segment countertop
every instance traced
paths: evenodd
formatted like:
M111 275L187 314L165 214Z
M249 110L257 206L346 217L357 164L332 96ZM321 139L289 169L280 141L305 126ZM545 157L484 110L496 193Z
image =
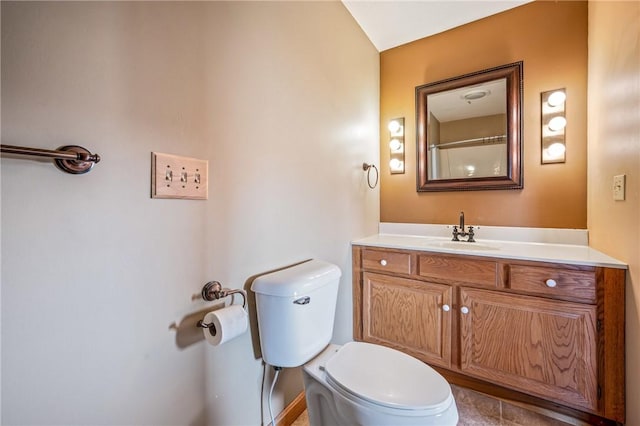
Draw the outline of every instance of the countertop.
M476 232L476 243L456 242L451 241L451 237L424 235L410 235L395 233L381 233L355 240L351 244L364 246L414 250L441 253L537 261L624 269L628 268L627 264L589 247L583 244L570 244L523 241L489 240L481 238ZM386 227L381 223L381 231ZM504 235L515 235L512 231L510 233ZM445 225L440 226L445 229Z

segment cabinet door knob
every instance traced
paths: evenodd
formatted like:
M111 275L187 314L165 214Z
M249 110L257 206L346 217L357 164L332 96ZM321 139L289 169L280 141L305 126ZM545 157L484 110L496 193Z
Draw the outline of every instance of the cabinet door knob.
M450 311L450 306L448 304L445 304L442 306L442 310L446 312Z
M386 266L387 265L387 261L385 259L381 259L379 263L383 266Z
M551 279L547 279L545 282L546 285L551 288L556 287L557 283L555 280Z
M462 314L468 314L469 312L469 308L465 306L462 306L460 310Z

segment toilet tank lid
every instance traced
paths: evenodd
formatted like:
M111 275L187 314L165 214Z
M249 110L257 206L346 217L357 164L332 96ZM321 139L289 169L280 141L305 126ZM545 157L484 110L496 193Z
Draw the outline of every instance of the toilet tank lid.
M314 259L280 270L260 276L253 281L251 288L255 293L281 297L295 297L306 294L316 289L326 285L339 279L341 275L341 270L335 265L321 260Z

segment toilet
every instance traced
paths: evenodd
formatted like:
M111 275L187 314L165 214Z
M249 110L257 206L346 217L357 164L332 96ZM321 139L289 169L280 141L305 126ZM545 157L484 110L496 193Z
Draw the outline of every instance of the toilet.
M361 425L399 426L410 425L457 425L458 411L449 384L439 373L417 359L402 352L384 346L361 342L349 342L343 345L331 344L338 288L341 272L337 266L320 260L312 260L256 278L250 289L255 292L261 350L265 363L277 367L302 367L309 422L313 426Z

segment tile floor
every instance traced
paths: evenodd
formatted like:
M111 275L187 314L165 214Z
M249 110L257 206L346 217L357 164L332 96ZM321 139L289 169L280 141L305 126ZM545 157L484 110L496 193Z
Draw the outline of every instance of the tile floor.
M557 413L532 411L517 405L504 401L464 388L451 385L459 412L459 419L458 426L534 426L584 426L584 423ZM306 410L291 426L310 426Z

